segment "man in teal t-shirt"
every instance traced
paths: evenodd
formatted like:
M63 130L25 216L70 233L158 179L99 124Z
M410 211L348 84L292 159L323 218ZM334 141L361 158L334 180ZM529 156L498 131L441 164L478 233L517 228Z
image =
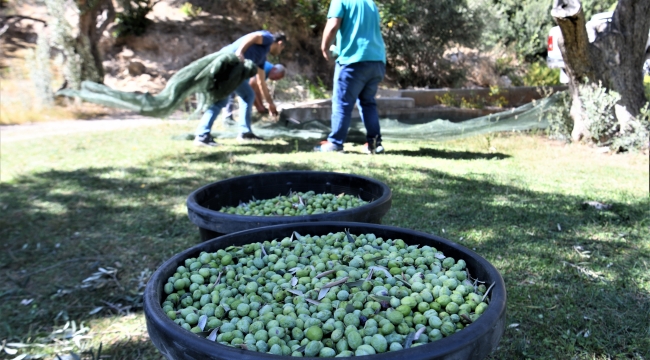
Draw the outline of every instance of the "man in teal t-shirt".
M375 98L378 87L385 74L385 46L381 33L379 11L373 0L332 0L321 44L322 54L328 61L331 57L330 48L335 36L337 57L333 83L332 110L331 124L332 130L327 139L313 150L322 152L341 151L349 130L351 115L355 104L359 106L361 118L367 131L367 141L363 150L368 153L378 153L383 152L379 122Z

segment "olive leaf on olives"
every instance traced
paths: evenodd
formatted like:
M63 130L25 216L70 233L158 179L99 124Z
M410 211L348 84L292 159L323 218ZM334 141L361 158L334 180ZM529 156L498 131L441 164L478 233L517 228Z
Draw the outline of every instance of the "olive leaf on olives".
M349 231L349 229L345 229L345 231L346 237L349 242L354 242L354 240L352 236Z
M461 314L460 317L462 322L466 323L467 324L471 324L473 322L470 317L466 314Z
M326 296L330 289L323 287L325 288L321 288L321 290L319 292L317 299L319 301L323 299Z
M299 296L303 296L305 294L301 291L292 289L287 289L287 291L295 295Z
M421 334L422 335L426 329L426 327L423 327L421 328L416 332L414 336L414 340L418 340Z
M492 283L489 287L485 292L485 294L484 294L482 299L481 300L482 302L485 301L486 297L487 297L489 292L495 284L496 283Z
M327 276L335 272L335 270L331 269L333 270L329 270L316 275L315 278L316 279L326 276Z
M320 305L320 302L319 301L308 298L305 298L305 302L306 301L315 305Z
M219 327L213 329L211 333L205 338L212 341L215 341L218 334Z
M208 317L208 316L204 314L205 315L201 315L199 319L198 324L197 326L203 331L207 323Z
M390 301L391 299L391 297L389 296L371 295L369 295L369 297L379 302L382 301Z
M384 273L387 278L391 278L393 277L390 273L385 267L376 265L374 266L369 267L369 270L380 271Z
M409 349L411 346L412 342L413 342L415 337L415 333L411 333L405 338L403 348L405 349Z
M330 283L323 285L323 288L329 288L345 283L348 279L349 277L346 276L338 280L330 282Z
M359 287L363 285L366 281L364 278L363 280L361 280L350 282L344 284L351 288L355 287Z

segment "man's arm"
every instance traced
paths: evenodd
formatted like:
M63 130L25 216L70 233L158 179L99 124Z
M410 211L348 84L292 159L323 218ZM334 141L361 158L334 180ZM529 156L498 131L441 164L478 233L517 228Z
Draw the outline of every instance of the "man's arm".
M266 75L264 70L258 67L258 72L256 76L257 78L257 83L259 90L268 104L269 111L273 116L277 116L278 114L277 110L268 90L268 88L265 79Z
M255 96L254 105L258 112L261 113L268 113L268 111L264 106L262 100L262 95L259 89L259 87L257 83L257 77L255 76L249 80L249 84L250 84L255 94Z
M340 27L342 20L342 18L333 17L328 19L324 29L323 36L321 44L321 50L323 55L328 62L331 58L329 48L336 35L337 32Z
M258 44L259 45L263 44L263 36L259 33L251 33L246 35L242 41L239 47L235 52L235 53L243 62L244 58L244 54L249 47L254 44Z

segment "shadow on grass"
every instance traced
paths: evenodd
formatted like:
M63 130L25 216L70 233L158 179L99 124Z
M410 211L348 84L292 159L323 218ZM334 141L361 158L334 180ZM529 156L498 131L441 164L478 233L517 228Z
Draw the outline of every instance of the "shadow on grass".
M454 176L434 170L404 166L398 172L419 173L418 181L408 181L379 169L370 169L370 176L388 184L393 189L393 206L382 223L437 234L473 249L494 264L505 278L509 297L508 314L510 321L519 325L506 331L495 359L528 357L565 358L569 354L646 354L650 348L647 331L650 302L646 285L650 255L643 239L648 237L648 199L615 204L608 212L581 207L583 199L552 193L535 192L512 185L503 185L491 178L476 175ZM190 192L209 182L259 171L320 170L303 163L259 164L236 160L229 169L218 168L161 176L160 171L173 171L167 159L161 158L139 168L96 167L72 171L48 171L22 177L11 184L0 184L0 277L12 280L0 283L1 304L0 339L23 340L32 334L49 328L62 311L71 319L81 320L108 315L116 304L138 310L138 297L148 276L146 269L155 270L165 259L199 242L198 232L188 219L184 210L185 199ZM211 154L186 153L189 163L228 161L229 154L219 151ZM116 278L103 276L85 288L80 285L100 267L118 269ZM150 351L152 344L134 343L135 351ZM88 313L100 306L104 307L93 316ZM28 305L20 305L24 299L33 299ZM243 147L235 153L249 154Z
M442 150L430 148L421 148L418 150L399 150L395 151L387 150L387 154L392 155L397 155L415 157L426 157L443 159L454 160L502 160L510 157L510 155L499 153L483 153L464 151L456 151Z

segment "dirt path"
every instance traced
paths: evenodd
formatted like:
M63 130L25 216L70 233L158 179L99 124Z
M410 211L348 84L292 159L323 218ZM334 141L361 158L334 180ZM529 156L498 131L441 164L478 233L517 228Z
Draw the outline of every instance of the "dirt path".
M159 124L164 121L171 121L152 118L138 117L133 118L115 119L85 120L76 120L36 123L17 125L6 125L0 126L0 142L11 142L38 139L53 136L103 131L107 131L145 126Z

